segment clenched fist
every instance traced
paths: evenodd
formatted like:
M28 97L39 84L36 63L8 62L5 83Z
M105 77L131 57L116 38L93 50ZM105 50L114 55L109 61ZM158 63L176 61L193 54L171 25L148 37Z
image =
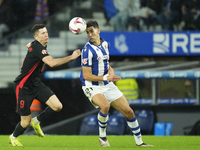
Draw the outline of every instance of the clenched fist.
M72 59L75 59L81 55L81 53L80 49L76 50L72 53L71 57L72 55Z

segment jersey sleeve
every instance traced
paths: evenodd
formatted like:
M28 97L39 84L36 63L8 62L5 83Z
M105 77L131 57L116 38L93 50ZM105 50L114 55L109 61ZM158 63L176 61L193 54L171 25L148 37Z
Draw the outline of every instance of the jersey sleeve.
M40 49L38 52L37 56L38 56L40 60L41 58L41 61L44 57L49 55L46 49Z
M107 42L108 46L108 51L110 48L110 42Z
M90 50L89 48L84 47L82 51L82 55L81 58L82 56L81 61L81 66L91 67L92 65L92 61L93 55Z
M33 47L35 56L39 59L42 60L44 57L49 55L48 52L45 47L41 46L42 45L38 45L34 44L36 45L32 44L34 45L31 47Z

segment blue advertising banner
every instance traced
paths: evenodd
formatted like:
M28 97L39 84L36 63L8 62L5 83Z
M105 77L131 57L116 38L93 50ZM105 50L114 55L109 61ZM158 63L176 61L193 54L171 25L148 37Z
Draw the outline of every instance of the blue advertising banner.
M190 78L191 79L200 79L200 71L115 71L115 74L120 76L122 78L142 78L146 79L157 78L161 78L178 79L186 79ZM47 79L79 79L80 77L80 71L71 72L65 71L46 71L44 74L44 78Z
M159 98L157 99L156 100L156 104L162 105L171 104L195 104L197 103L197 99L195 98ZM132 105L152 105L153 103L153 99L143 98L141 99L128 99L129 104Z
M100 36L110 42L110 55L113 56L189 56L200 55L200 32L102 32L101 31Z

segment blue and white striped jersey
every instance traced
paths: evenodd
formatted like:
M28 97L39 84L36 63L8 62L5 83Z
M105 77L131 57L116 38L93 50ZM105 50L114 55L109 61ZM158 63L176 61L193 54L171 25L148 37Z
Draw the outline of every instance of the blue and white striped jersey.
M99 45L97 46L92 43L93 42L88 41L85 45L82 51L81 61L81 65L85 67L91 67L91 73L94 75L98 76L102 76L108 73L109 67L109 46L108 42L103 39L102 38L103 42ZM82 69L81 72L80 79L82 83L82 86L101 86L105 85L109 83L108 81L97 81L99 82L89 81L84 79L83 76Z

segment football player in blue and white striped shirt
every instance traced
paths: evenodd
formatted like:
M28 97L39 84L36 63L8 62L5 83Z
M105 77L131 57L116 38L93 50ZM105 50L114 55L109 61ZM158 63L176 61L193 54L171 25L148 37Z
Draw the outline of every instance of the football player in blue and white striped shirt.
M110 145L106 137L106 128L109 116L108 116L110 105L120 112L125 116L128 126L131 128L135 138L136 146L153 146L143 143L140 128L138 122L133 111L129 105L128 101L122 93L112 81L117 81L121 79L120 76L115 75L113 68L109 64L109 44L107 41L100 37L100 31L98 23L95 21L88 21L86 31L89 40L84 47L82 51L82 69L80 78L82 82L82 88L85 94L94 106L96 108L101 108L98 114L99 132L99 140L102 147L109 147Z

